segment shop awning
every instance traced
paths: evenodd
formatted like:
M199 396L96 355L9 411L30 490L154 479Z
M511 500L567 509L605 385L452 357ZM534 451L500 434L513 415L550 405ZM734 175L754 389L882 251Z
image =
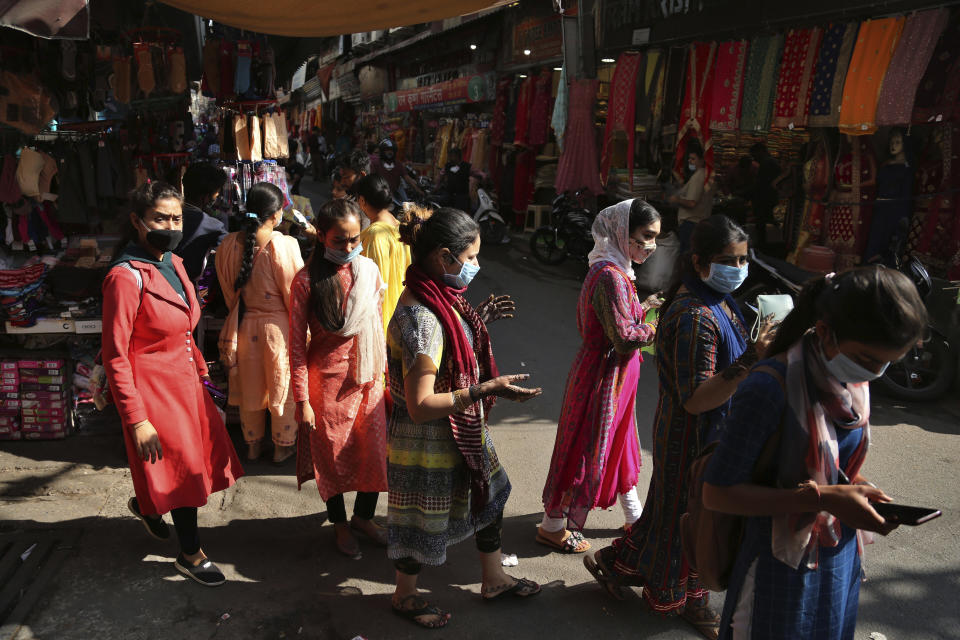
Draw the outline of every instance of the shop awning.
M0 0L0 27L9 27L23 31L32 35L47 38L74 39L85 39L89 37L89 28L90 18L88 0Z
M353 0L349 2L305 2L299 0L161 0L167 4L185 11L235 27L268 34L309 37L348 34L428 22L470 13L497 6L509 4L512 0L408 0L400 2L385 2L381 0Z

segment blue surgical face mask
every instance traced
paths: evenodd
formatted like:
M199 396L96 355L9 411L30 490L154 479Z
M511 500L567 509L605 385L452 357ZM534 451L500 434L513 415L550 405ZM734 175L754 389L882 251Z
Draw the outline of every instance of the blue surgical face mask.
M349 252L324 246L324 257L328 260L336 264L343 265L351 262L357 258L361 253L363 249L362 244L358 244L354 249Z
M749 272L749 264L737 267L715 263L711 263L710 270L708 277L703 278L704 283L717 292L726 294L731 293L737 289L743 284L747 277Z
M886 371L890 363L885 363L879 372L874 372L864 367L840 351L838 346L838 354L833 358L828 360L824 354L825 365L829 373L840 382L849 384L867 382L880 378ZM834 343L838 344L836 337L834 337Z
M443 273L443 280L446 285L452 288L459 289L466 289L479 271L481 267L468 262L462 263L453 256L454 261L461 265L460 272L457 274Z

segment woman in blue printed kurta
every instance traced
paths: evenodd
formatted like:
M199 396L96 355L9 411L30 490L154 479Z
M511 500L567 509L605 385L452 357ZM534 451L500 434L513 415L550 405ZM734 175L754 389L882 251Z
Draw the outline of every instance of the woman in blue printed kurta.
M747 262L747 235L725 216L713 216L697 225L692 238L692 251L684 256L683 279L668 296L660 320L656 343L659 380L659 400L654 423L653 472L643 513L627 534L585 561L588 569L615 596L622 585L643 586L643 595L653 610L666 615L683 612L696 626L716 629L720 618L707 607L708 593L684 559L680 537L679 518L686 511L687 469L714 435L729 405L729 400L756 355L754 349L746 349L746 332L743 319L729 294L740 284L735 281L720 282L715 274L727 271L742 282Z
M785 320L770 351L775 356L753 371L738 390L706 473L703 500L706 508L750 516L727 592L719 637L728 640L853 640L861 576L858 538L867 543L862 531L889 532L896 524L885 521L866 501L889 501L885 494L859 476L869 445L869 380L880 377L888 362L899 359L919 338L926 322L926 311L911 281L897 271L871 266L815 280L804 287L795 310ZM754 484L752 478L761 451L773 435L780 435L776 488Z

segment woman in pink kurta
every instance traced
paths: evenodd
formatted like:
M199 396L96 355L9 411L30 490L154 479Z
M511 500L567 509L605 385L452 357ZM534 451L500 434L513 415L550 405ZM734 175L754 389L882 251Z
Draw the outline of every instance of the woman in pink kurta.
M536 536L536 541L566 553L582 553L591 547L580 534L590 508L609 508L619 496L627 527L640 518L641 506L635 490L640 466L640 450L634 411L640 364L639 348L654 341L655 325L644 321L647 310L660 305L654 296L641 303L636 293L632 263L642 263L656 247L655 240L660 230L660 213L641 199L624 201L601 212L592 226L596 245L589 257L591 267L581 290L577 320L583 343L570 370L548 476L543 493L545 514Z
M360 557L359 546L351 530L361 532L385 547L385 530L373 521L379 491L387 491L386 464L386 420L383 378L386 362L386 348L381 315L385 286L375 262L360 255L360 208L351 200L337 199L325 204L318 219L319 244L309 265L298 273L293 284L290 315L291 337L290 364L300 432L298 443L298 485L315 478L321 497L326 502L329 520L335 524L337 550L350 557ZM348 525L343 493L358 491L352 519Z

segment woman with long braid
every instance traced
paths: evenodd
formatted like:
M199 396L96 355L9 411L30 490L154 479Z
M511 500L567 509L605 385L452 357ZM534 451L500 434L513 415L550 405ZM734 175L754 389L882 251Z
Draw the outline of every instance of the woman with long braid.
M242 230L225 237L216 255L217 274L228 308L239 304L236 343L236 366L230 367L230 404L239 405L244 438L248 447L247 458L252 461L260 457L265 428L265 410L269 409L274 447L273 462L283 462L295 453L297 428L294 415L295 405L291 389L288 351L289 335L289 314L292 283L303 262L297 241L274 230L282 220L284 196L281 190L270 183L257 183L248 192Z

